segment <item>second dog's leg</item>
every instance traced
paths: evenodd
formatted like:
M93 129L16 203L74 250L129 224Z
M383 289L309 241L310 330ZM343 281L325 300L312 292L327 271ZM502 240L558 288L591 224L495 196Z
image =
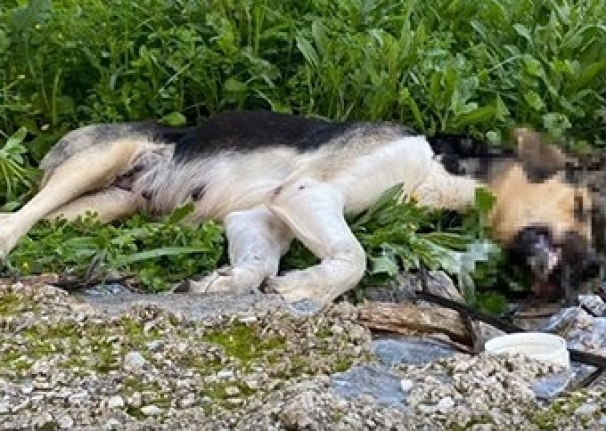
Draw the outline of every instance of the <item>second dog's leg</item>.
M304 300L311 300L314 307L321 307L328 304L342 294L354 287L361 280L366 268L366 258L364 250L347 225L344 215L344 200L341 193L336 187L310 179L301 179L279 189L270 202L270 209L284 221L304 245L321 260L320 264L298 271L292 271L284 275L270 278L267 282L267 286L281 294L288 301L292 303Z
M259 287L266 278L277 274L281 257L287 250L293 236L285 224L265 207L255 209L231 213L225 218L224 222L228 243L230 266L213 272L199 281L190 281L190 291L194 293L229 291L239 292L253 290Z
M103 187L112 181L117 175L123 171L131 160L137 148L137 143L130 141L118 141L97 150L90 150L72 157L55 169L42 189L27 203L18 211L2 219L0 226L0 257L5 257L15 245L19 239L23 235L38 221L59 208L85 193Z

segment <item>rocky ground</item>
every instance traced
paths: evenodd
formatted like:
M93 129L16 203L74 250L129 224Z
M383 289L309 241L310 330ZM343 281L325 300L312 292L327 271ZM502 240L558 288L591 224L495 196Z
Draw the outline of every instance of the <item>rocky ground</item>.
M0 285L0 430L40 429L115 430L163 429L254 430L304 429L315 430L557 430L606 429L606 392L603 383L547 402L538 399L536 388L545 378L561 375L561 370L518 357L472 356L453 352L451 347L421 340L408 340L408 346L397 340L373 340L369 331L358 323L356 307L342 302L315 316L295 316L288 312L279 298L271 295L239 297L195 297L183 295L114 297L110 299L80 298L39 282Z

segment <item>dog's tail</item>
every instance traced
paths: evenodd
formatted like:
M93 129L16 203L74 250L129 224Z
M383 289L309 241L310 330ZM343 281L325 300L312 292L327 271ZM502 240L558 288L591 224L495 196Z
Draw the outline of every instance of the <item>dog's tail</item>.
M170 127L159 124L153 121L109 124L97 124L85 126L72 131L67 134L58 141L45 156L40 163L40 168L46 172L51 172L57 167L76 154L81 153L93 147L103 147L121 139L139 139L162 144L174 144L195 129L195 126L189 127Z

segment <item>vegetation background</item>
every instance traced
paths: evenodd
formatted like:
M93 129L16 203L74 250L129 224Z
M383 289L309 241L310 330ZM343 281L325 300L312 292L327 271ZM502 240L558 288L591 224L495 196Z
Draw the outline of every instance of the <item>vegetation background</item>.
M567 136L566 144L580 149L606 145L606 0L312 0L1 0L0 11L0 200L5 211L19 206L34 190L37 162L62 134L78 126L92 123L161 118L169 124L182 124L227 109L267 109L336 119L395 120L430 135L439 132L468 133L496 143L504 143L509 127L526 123L560 137ZM89 261L108 244L94 238L92 249L79 258ZM139 242L124 249L121 256L141 250ZM28 257L15 263L23 268L33 258L30 249ZM213 235L209 248L222 242Z

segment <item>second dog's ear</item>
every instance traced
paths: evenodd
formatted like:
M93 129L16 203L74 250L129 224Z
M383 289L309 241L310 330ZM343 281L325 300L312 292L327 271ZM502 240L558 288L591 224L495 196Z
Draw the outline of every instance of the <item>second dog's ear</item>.
M570 161L563 151L556 146L545 141L544 137L538 132L528 128L518 128L513 131L513 136L516 146L516 153L522 164L529 180L533 182L537 182L544 181L559 172L563 170Z

